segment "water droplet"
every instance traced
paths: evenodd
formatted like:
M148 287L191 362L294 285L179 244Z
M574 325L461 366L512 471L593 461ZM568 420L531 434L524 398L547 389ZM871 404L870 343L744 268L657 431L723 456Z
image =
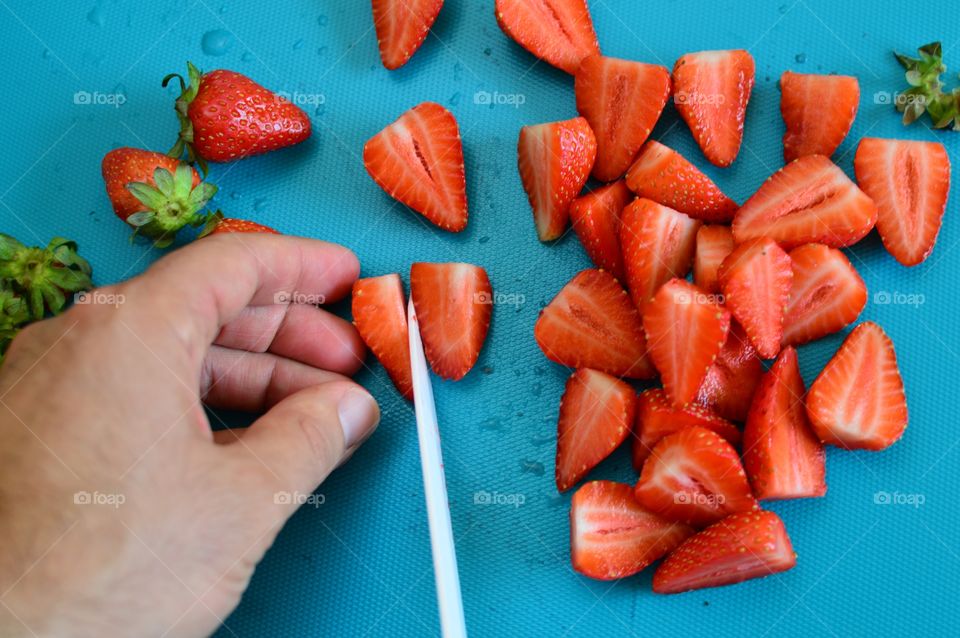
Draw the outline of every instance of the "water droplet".
M295 50L298 50L302 48L304 44L304 40L303 39L299 39L294 43L292 48Z
M455 82L460 82L463 68L463 66L458 62L454 64L453 73L454 78L453 78Z
M328 23L328 17L325 15L319 15L317 21L320 27L321 26L326 26Z
M228 31L221 29L215 29L207 32L203 35L201 45L205 54L212 56L221 56L225 54L232 48L233 42L233 37Z
M530 389L531 394L535 397L541 396L543 388L542 384L538 382L533 384Z
M528 473L537 476L544 476L544 466L541 462L522 459L520 460L521 473Z
M317 54L321 56L327 55L326 54L329 48L326 46L322 46L317 49Z
M248 51L246 51L241 55L241 60L245 62L248 62L253 60L253 56L252 52Z
M314 114L318 116L322 116L325 112L325 104L319 104L315 109Z
M268 203L265 198L259 198L255 200L253 208L255 212L261 212L266 209Z
M240 199L244 196L240 193L235 191L230 193L230 198L234 200Z
M95 5L87 14L87 21L96 26L103 26L104 22L103 15L101 9L99 5Z
M483 50L484 55L489 56L492 54L492 49L489 47L488 47Z
M495 369L491 366L483 366L481 370L485 375L489 375L493 373Z
M452 106L457 106L461 98L461 94L458 92L449 98L449 104Z
M42 54L43 59L50 59L52 55L52 52L48 49L44 49L44 50Z
M226 13L227 11L225 4L224 6L219 7L219 12L221 15Z
M779 12L782 14L786 14L789 9L789 7L785 4L779 6Z
M485 244L489 242L490 241L490 237L488 236L484 236L479 238L479 240L478 240L480 244Z
M795 57L796 62L801 64L806 62L807 57L805 53L798 53Z
M490 431L502 431L503 429L502 425L499 419L494 417L491 417L481 422L479 426L481 430Z

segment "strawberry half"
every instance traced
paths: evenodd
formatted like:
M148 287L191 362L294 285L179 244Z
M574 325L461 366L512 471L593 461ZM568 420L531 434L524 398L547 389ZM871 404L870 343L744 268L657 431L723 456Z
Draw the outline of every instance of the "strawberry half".
M885 247L903 265L912 266L923 262L932 251L939 232L948 197L950 185L950 161L945 147L941 143L903 140L887 140L875 138L863 138L858 146L854 164L858 184L876 203L878 210L877 227Z
M465 376L476 362L484 343L492 315L492 291L489 279L484 269L474 265L462 263L414 263L411 267L411 294L418 320L426 357L435 373L444 378L458 380Z
M731 222L738 207L737 203L725 195L712 180L676 151L654 140L650 140L644 146L626 175L627 185L639 196L656 201L697 219L710 222Z
M588 577L605 580L616 580L636 574L652 563L673 550L695 531L691 527L666 520L640 506L635 500L631 486L610 481L591 481L580 488L572 497L570 514L571 558L573 569Z
M534 332L537 343L546 356L553 361L572 368L588 367L614 375L636 378L652 378L656 373L646 355L646 348L640 315L621 286L611 274L603 270L588 269L577 274L542 311L536 323Z
M656 593L669 594L736 583L785 571L795 566L796 556L782 521L775 513L767 511L757 511L731 515L689 538L665 559L654 574L653 589Z
M743 464L757 499L786 499L823 496L826 492L825 471L825 454L822 445L811 429L804 405L805 386L801 376L796 349L787 346L781 353L769 371L764 375L754 397L743 435Z
M521 179L533 211L538 235L541 241L549 241L562 236L568 222L570 204L579 194L589 175L595 159L597 146L595 137L587 121L581 117L568 120L523 127L520 133L518 147L518 165Z
M782 168L764 182L754 195L740 207L734 218L732 226L735 240L739 243L755 238L766 236L776 240L786 251L805 243L816 242L835 247L849 246L856 243L870 232L877 220L877 208L873 201L852 182L843 171L827 158L820 155L810 155L799 158Z
M373 0L372 4L374 23L382 62L386 68L392 70L403 66L421 46L443 5L444 0Z
M619 238L621 222L621 212L634 196L622 180L594 190L574 200L570 205L569 212L573 227L586 251L596 266L610 272L621 281L625 281L623 260Z
M780 107L786 130L783 140L785 162L788 163L801 156L818 154L829 157L833 154L847 135L855 119L858 110L860 94L859 83L855 77L838 75L802 74L787 71L780 77L781 100Z
M725 419L742 422L746 419L755 390L763 374L763 365L743 328L736 321L732 321L726 342L708 371L698 393L696 402L707 407Z
M504 33L537 58L565 71L571 75L575 74L583 58L600 52L586 0L495 0L495 11L498 24Z
M465 175L462 143L456 119L445 107L432 102L424 102L407 111L365 144L363 154L365 168L377 184L392 197L420 213L438 227L453 232L460 232L466 227L468 218Z
M718 273L720 266L726 258L733 250L735 246L731 229L727 226L719 225L702 225L697 232L693 271L693 279L695 284L704 291L710 293L716 293L720 292Z
M674 102L680 115L688 125L704 154L711 163L722 167L729 166L738 154L742 141L746 109L751 95L755 77L755 64L751 55L745 50L721 50L686 54L677 60L673 72Z
M567 383L560 404L555 475L557 487L560 492L568 490L624 442L629 434L635 417L637 401L636 393L629 384L605 373L583 367L572 374Z
M397 273L377 277L360 279L354 283L352 294L352 308L353 322L363 340L384 367L398 391L408 400L413 399L413 390L406 306L402 283Z
M806 405L812 428L821 441L848 449L882 450L899 440L907 426L908 415L903 383L900 375L892 342L882 329L874 322L864 322L853 330L810 387Z

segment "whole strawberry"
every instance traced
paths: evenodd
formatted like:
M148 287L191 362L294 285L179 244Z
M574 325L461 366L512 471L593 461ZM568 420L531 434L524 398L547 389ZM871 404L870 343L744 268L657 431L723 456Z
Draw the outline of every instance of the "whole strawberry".
M66 295L92 289L91 268L87 261L78 255L76 242L56 237L44 248L26 246L13 237L5 234L0 234L0 279L7 288L25 300L34 320L43 319L47 313L58 314L67 303ZM9 300L4 300L5 311ZM10 308L17 315L19 310Z
M219 210L209 217L200 235L202 237L215 234L236 233L258 233L281 234L273 228L252 221L233 218L226 218Z

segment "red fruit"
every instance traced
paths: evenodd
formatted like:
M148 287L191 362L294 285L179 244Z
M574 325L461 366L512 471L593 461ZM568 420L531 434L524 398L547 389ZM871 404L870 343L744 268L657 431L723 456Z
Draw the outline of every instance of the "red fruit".
M720 285L718 279L718 271L721 264L735 247L732 232L728 226L716 225L702 225L697 232L693 272L694 283L704 291L711 294L720 292Z
M835 247L849 246L859 241L872 229L877 219L877 206L846 175L843 171L824 156L810 155L799 158L782 168L764 182L754 195L743 204L735 216L732 225L734 237L737 243L764 236L774 239L786 250L807 243L816 242Z
M831 156L849 132L857 113L860 95L859 83L855 77L838 75L802 74L786 71L780 78L781 98L781 113L786 126L786 131L783 139L785 163L789 163L800 156L815 155Z
M542 242L558 238L565 230L569 216L569 205L579 194L588 177L594 162L597 147L595 137L586 119L580 117L569 120L523 127L519 136L518 151L518 163L520 175L533 211L538 235Z
M629 435L636 412L637 396L630 385L603 372L584 368L578 370L569 378L561 401L558 428L556 464L556 483L559 491L564 492L581 480L586 474L615 450Z
M782 521L775 513L767 511L734 514L718 522L684 541L677 549L666 558L654 574L653 589L657 593L668 594L732 584L785 571L795 566L796 557Z
M821 441L848 449L880 450L890 446L901 437L907 425L908 415L904 390L892 342L882 329L876 323L864 322L853 330L810 387L806 407L814 431Z
M789 254L792 263L793 279L788 303L784 313L782 345L799 345L839 331L858 317L867 302L866 286L850 262L841 251L821 244L806 244L792 250Z
M597 138L597 157L592 174L598 180L608 182L620 178L631 164L655 125L669 97L671 88L670 75L666 67L596 55L583 59L575 77L575 89L577 110L589 123Z
M398 391L408 400L413 399L413 390L406 306L402 283L397 273L377 277L360 279L353 284L352 307L353 321L362 339L385 368Z
M643 147L626 176L627 184L638 196L653 200L697 219L710 222L731 222L738 207L737 203L725 195L713 181L676 151L654 140L650 140Z
M437 103L425 102L412 108L368 141L364 147L364 166L376 183L392 197L420 213L438 227L453 232L460 232L467 226L468 215L462 143L456 119L447 109Z
M950 188L950 161L945 147L941 143L901 140L887 140L875 138L863 138L859 144L854 163L857 181L864 192L872 198L878 207L877 227L885 247L903 265L912 266L923 262L932 251L938 235Z
M414 263L411 267L411 294L418 320L426 357L434 372L444 378L458 380L465 376L476 362L484 343L492 315L492 291L489 279L484 269L474 265L462 263Z
M621 286L611 274L603 270L588 269L577 274L542 311L536 323L534 332L537 343L548 359L572 368L588 367L614 375L636 378L652 378L656 373L646 355L646 348L640 315Z
M726 342L709 370L700 388L696 402L712 410L722 417L732 421L745 421L755 390L760 381L763 371L762 361L754 349L743 328L736 321L732 321Z
M689 127L707 159L714 164L722 167L729 166L737 156L742 140L746 109L754 84L755 64L750 54L743 50L721 50L687 54L678 59L673 70L674 99L677 110Z
M625 278L619 236L621 223L620 218L622 209L629 203L633 196L622 180L594 190L574 200L570 205L569 212L573 227L586 251L596 266L610 272L622 282Z
M396 69L404 65L421 46L443 5L443 0L373 0L372 4L374 21L382 62L387 69Z
M807 417L803 399L806 391L800 372L796 350L792 347L786 347L771 368L764 376L755 394L743 435L743 464L757 499L785 499L822 496L826 493L825 472L825 454L822 445L811 429Z
M281 234L273 228L252 221L233 218L226 218L219 210L208 217L204 228L199 237L217 234L236 233L258 233Z
M695 398L707 372L726 340L730 322L730 313L713 301L707 295L685 280L672 279L661 287L644 311L643 320L650 357L661 375L665 391L675 407L683 407Z
M600 52L586 0L495 0L495 11L498 24L504 33L536 57L572 75L576 73L582 59Z
M635 574L674 549L695 530L683 524L668 521L646 510L636 502L631 486L610 481L591 481L576 491L571 501L570 519L571 531L571 558L573 569L588 577L605 580L616 580Z

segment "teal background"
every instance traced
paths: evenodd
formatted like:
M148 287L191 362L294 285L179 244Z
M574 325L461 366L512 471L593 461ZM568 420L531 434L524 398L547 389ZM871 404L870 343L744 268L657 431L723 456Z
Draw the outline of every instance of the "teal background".
M323 95L323 104L309 107L315 135L299 147L211 169L211 179L221 187L215 203L230 215L255 218L282 231L340 242L357 251L366 276L398 271L406 280L411 261L469 261L487 268L496 291L524 299L524 304L496 306L488 342L474 371L462 383L435 382L468 625L473 636L666 636L689 635L814 636L952 634L960 582L960 434L956 418L959 238L958 198L950 202L937 248L925 264L906 270L885 253L875 233L848 252L871 291L863 318L880 322L896 343L909 400L911 424L902 442L882 453L828 452L828 497L770 505L785 521L800 558L792 572L738 586L662 598L650 592L651 571L616 583L595 582L574 574L568 565L568 495L558 496L553 481L555 422L566 370L545 360L531 333L538 311L588 259L572 234L549 246L539 244L516 169L515 143L520 126L575 116L571 77L536 61L502 34L494 20L492 0L447 0L431 36L406 67L390 73L380 65L368 2L361 0L194 0L47 2L0 0L0 55L5 63L0 165L0 230L39 244L60 233L76 239L94 264L97 283L114 282L142 271L159 253L127 239L127 230L113 217L100 180L100 159L121 144L165 151L175 138L174 91L161 89L159 79L191 59L204 69L233 68L276 90ZM904 82L890 49L911 53L927 41L942 39L947 61L960 68L960 28L948 9L900 1L591 0L590 4L602 50L609 55L668 65L684 52L715 48L749 48L758 66L741 155L729 170L709 166L670 106L654 133L707 171L731 196L743 202L782 162L778 77L784 71L856 74L863 88L859 117L835 159L850 175L856 142L865 135L941 140L956 160L960 134L902 127L888 99ZM282 532L220 636L417 636L439 634L413 414L372 358L359 378L380 400L384 417L377 434L320 488L325 504L301 509ZM460 122L466 155L470 224L459 236L441 232L392 202L366 175L360 157L363 142L408 108L426 99L448 105ZM841 342L842 333L801 349L802 371L809 384ZM591 476L635 481L626 447ZM124 94L123 106L74 104L77 91ZM473 497L478 491L522 496L523 505L476 505ZM923 505L875 504L877 492L922 495ZM524 97L517 106L475 104L479 91Z

